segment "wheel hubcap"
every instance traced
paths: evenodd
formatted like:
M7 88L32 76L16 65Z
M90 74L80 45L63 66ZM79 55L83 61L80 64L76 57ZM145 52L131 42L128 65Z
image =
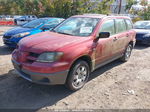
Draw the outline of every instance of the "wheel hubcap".
M74 86L78 87L83 85L87 78L87 72L88 74L87 69L85 66L81 66L79 67L78 67L74 75L73 84Z
M126 51L126 58L129 58L131 54L131 47L129 45Z

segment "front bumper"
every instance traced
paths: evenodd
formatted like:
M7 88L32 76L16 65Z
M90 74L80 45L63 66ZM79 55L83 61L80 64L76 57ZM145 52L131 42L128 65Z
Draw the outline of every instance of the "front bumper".
M12 62L16 71L17 71L18 75L19 75L23 78L31 82L37 83L39 84L52 85L65 84L67 78L68 72L69 70L59 72L53 73L39 73L28 71L30 70L23 69L19 63L13 60L12 61Z
M8 39L3 38L3 40L4 44L8 46L9 47L16 48L17 44L16 42L13 42Z

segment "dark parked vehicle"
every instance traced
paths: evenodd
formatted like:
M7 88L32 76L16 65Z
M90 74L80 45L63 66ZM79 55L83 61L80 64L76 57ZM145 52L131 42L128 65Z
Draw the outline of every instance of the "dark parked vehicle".
M132 30L132 23L130 18L121 16L117 17L113 16L89 15L80 15L74 16L69 18L63 22L55 28L50 32L45 32L38 34L30 36L32 38L25 38L20 41L17 49L13 52L12 56L12 60L14 67L17 71L20 76L29 81L42 84L48 84L52 85L59 84L66 84L68 88L75 91L83 87L88 80L91 72L100 67L112 61L120 58L124 62L130 58L131 52L134 46L136 41L135 36L136 34L134 30Z
M135 23L134 26L136 33L137 33L136 36L137 43L141 44L150 45L150 21L139 21Z

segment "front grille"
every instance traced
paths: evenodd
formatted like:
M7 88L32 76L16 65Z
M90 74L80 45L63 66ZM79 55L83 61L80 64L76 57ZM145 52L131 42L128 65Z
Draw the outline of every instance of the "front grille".
M40 55L39 54L31 52L30 53L29 55L36 58Z
M17 50L19 51L16 51L17 59L18 62L22 62L31 64L36 61L38 57L40 54L35 53L31 52L27 52L21 51Z
M10 37L12 36L3 36L3 38L8 39L12 38Z

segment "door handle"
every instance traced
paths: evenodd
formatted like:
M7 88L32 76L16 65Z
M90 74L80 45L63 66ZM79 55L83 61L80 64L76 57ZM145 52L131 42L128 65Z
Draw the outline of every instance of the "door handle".
M113 41L117 41L118 40L117 37L114 37Z

